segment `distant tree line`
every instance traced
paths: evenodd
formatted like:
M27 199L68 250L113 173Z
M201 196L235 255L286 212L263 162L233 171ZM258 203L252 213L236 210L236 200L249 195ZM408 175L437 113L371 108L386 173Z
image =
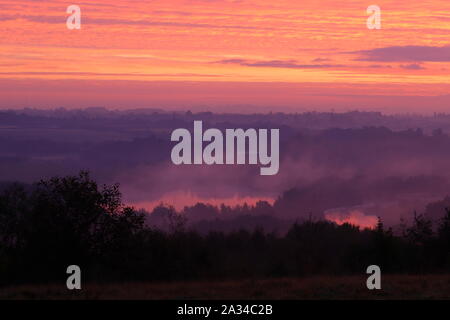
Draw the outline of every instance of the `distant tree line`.
M403 229L402 235L394 235L392 230L384 228L381 218L374 229L362 229L348 224L339 225L323 220L306 220L292 224L287 232L281 235L258 228L228 232L210 232L202 234L186 227L186 221L169 207L159 207L159 214L168 218L169 229L159 229L145 223L146 219L145 213L123 205L118 186L99 186L86 171L76 176L57 177L39 182L28 188L20 184L11 185L0 192L0 284L39 283L65 281L67 265L75 264L81 266L84 280L102 282L111 281L151 281L306 276L316 274L362 274L368 265L378 264L384 273L442 273L450 271L450 210L446 209L436 227L424 214L415 214L413 224ZM257 210L269 210L266 204L262 204Z

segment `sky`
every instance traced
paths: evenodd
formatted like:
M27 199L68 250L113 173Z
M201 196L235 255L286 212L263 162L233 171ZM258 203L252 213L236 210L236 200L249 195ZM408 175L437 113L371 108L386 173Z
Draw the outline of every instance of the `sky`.
M222 112L289 111L317 110L321 111L358 109L382 111L388 113L425 113L450 111L450 2L446 0L424 0L420 1L392 0L348 0L344 1L328 0L180 0L146 1L124 0L40 1L0 0L0 109L31 107L44 108L75 108L99 106L116 109L151 108L207 110ZM81 8L81 30L69 30L66 25L68 6L74 4ZM381 29L369 30L366 25L368 6L374 4L381 8Z

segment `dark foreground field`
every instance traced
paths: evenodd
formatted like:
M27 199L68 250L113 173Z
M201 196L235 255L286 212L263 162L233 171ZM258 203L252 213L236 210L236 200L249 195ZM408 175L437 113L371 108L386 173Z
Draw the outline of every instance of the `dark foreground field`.
M292 278L234 281L196 282L147 283L97 284L87 284L79 291L70 291L65 289L65 285L48 285L42 286L34 285L0 288L0 299L450 299L450 275L387 275L382 278L382 290L367 290L365 282L367 278L360 276L338 277L330 277L326 276L305 278Z

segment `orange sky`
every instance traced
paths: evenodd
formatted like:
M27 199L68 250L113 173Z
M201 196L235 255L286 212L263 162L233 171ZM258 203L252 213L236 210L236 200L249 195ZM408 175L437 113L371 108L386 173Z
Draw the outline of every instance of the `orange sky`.
M38 1L0 0L0 108L35 107L75 107L102 106L116 108L157 107L172 108L191 107L224 109L228 105L246 105L241 111L254 111L257 107L326 109L351 107L379 109L385 111L443 111L450 107L450 2L446 0L424 0L413 3L403 0L364 1L358 0L335 1L327 0L243 0L229 1L221 0L105 1ZM372 4L380 5L382 12L382 30L368 30L366 26L366 8ZM81 30L67 30L66 25L66 7L72 4L80 5L82 11Z

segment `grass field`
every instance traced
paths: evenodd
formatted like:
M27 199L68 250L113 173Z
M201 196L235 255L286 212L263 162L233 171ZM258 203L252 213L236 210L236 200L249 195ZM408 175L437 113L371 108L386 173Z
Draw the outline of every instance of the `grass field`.
M360 276L338 277L330 277L326 276L303 278L290 278L255 280L200 282L139 283L103 284L87 284L80 290L68 291L64 285L29 285L0 288L0 299L157 299L450 299L450 275L387 275L382 278L382 290L367 290L366 285L366 277Z

